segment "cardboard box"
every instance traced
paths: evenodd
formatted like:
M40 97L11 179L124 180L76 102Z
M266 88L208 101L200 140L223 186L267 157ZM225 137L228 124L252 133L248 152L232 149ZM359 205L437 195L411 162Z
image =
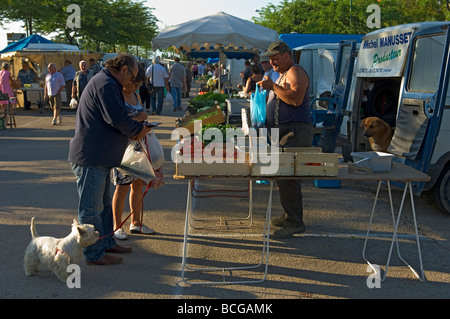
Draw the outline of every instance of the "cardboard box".
M194 126L194 121L206 114L211 113L215 111L217 111L217 113L210 116L206 118L202 119L202 125L214 123L215 124L220 124L225 122L225 117L224 119L223 113L220 107L216 105L208 109L198 113L194 115L190 115L185 117L182 122L177 125L177 127L182 127L188 129L192 135L193 134L197 132L196 128Z

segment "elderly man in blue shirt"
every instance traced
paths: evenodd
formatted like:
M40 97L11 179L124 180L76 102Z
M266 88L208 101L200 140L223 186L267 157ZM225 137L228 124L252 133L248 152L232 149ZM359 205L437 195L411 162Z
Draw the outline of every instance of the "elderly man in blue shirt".
M72 66L72 62L69 60L65 60L64 65L64 66L59 72L63 75L65 83L66 83L65 89L66 93L66 98L67 102L69 102L71 97L73 81L75 76L76 71L74 67Z
M105 62L107 67L89 81L80 98L76 118L75 137L70 141L68 161L72 164L72 169L77 179L77 185L79 196L79 223L93 224L100 235L100 239L94 244L83 249L87 264L92 265L108 265L120 263L123 259L106 253L129 253L131 248L117 245L113 236L112 198L110 172L111 168L119 166L130 138L137 139L142 138L151 130L141 123L132 119L127 113L122 92L123 87L135 79L138 71L138 67L133 56L126 54L120 54L116 57Z

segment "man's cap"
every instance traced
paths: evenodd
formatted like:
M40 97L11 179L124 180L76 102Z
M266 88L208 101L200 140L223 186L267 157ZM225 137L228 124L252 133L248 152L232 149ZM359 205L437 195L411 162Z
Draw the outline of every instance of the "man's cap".
M265 56L270 57L279 53L290 53L291 51L291 50L287 44L285 42L281 41L276 41L272 43L271 44L268 49L267 53L266 53L262 56Z
M265 55L268 53L263 53L265 54L262 54L260 58L260 62L270 62L270 60L269 56Z

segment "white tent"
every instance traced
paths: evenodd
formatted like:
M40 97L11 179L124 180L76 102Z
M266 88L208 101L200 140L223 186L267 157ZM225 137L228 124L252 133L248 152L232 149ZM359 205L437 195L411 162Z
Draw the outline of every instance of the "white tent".
M160 48L165 49L174 46L180 53L184 53L195 57L219 57L219 52L225 52L228 58L237 58L245 53L250 54L257 54L261 51L265 51L271 43L278 40L278 33L273 30L236 17L222 12L213 15L190 21L171 27L162 30L156 37L152 39L152 45L154 49Z

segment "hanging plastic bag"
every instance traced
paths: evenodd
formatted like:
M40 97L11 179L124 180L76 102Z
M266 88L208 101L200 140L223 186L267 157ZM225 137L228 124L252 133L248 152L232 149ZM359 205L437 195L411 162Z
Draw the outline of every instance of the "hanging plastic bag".
M76 109L78 106L78 101L76 99L72 98L70 102L69 107L72 109Z
M167 92L166 97L165 95L166 105L172 104L170 103L173 103L173 98L171 92Z
M257 85L254 93L251 93L250 108L250 113L251 117L252 127L257 128L265 125L266 119L266 97L267 91L262 89Z
M117 168L122 174L127 175L133 176L140 179L144 181L148 184L156 175L154 171L148 155L142 147L140 147L140 141L134 141L129 144L124 154L121 164Z
M164 185L164 179L162 166L164 165L165 161L164 152L162 147L156 136L153 130L151 133L147 135L146 140L146 146L151 159L151 163L155 173L155 178L151 180L147 187L157 189L163 185Z
M148 134L147 135L147 144L149 153L151 160L152 166L154 170L157 170L161 168L165 162L164 152L162 147L153 130Z

